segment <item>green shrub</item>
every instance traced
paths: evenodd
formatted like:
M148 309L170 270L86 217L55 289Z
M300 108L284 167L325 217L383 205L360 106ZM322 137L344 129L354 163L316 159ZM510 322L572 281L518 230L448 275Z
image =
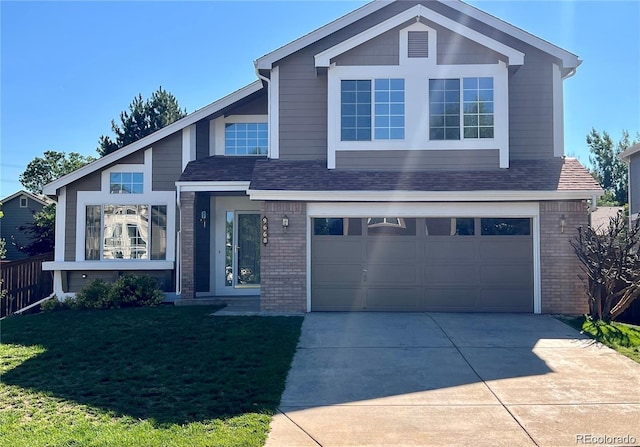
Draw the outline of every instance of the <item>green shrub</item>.
M109 301L117 307L132 307L153 306L158 305L164 300L164 293L159 289L157 280L151 276L143 275L126 275L121 277L112 284L109 294Z
M87 285L79 292L76 295L75 302L77 308L84 309L103 309L115 307L119 307L113 305L110 300L110 292L112 286L101 279L95 279Z
M41 311L46 312L51 312L71 309L76 307L76 303L74 298L65 297L61 300L55 297L42 303L40 306Z

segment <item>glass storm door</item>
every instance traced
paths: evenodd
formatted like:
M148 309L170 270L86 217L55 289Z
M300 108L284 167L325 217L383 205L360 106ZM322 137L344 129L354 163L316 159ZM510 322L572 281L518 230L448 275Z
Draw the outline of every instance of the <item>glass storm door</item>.
M259 287L260 283L260 255L261 233L261 223L260 214L256 213L235 212L236 224L234 227L234 262L235 272L233 286L238 288L247 287Z

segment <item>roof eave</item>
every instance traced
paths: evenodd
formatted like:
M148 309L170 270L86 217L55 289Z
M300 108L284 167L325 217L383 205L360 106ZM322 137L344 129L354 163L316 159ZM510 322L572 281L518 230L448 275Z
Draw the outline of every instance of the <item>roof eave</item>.
M56 196L58 189L89 174L105 167L112 163L187 127L204 118L223 109L263 88L262 81L258 80L200 109L195 111L183 118L139 140L112 153L98 159L86 165L71 173L57 179L44 186L43 193L50 196Z

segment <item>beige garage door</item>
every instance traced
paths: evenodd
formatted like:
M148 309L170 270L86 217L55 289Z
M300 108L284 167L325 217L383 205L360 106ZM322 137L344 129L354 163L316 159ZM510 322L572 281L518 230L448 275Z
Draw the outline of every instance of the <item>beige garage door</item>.
M533 248L530 218L485 218L463 217L439 218L396 218L392 217L346 218L313 218L312 255L312 311L404 311L533 312Z

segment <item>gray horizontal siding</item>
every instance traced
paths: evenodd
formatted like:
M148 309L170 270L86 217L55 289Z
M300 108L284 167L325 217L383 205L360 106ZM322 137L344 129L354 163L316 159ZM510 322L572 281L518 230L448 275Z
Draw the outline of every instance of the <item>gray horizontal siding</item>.
M378 170L382 171L391 170L481 170L499 169L499 151L495 150L460 150L402 151L336 151L336 169L364 170Z
M196 159L200 159L205 158L209 156L210 124L209 120L205 119L197 122L196 125Z
M500 55L493 51L445 28L429 23L429 25L435 28L437 32L437 64L442 65L471 64L496 64L500 59Z
M77 207L77 191L100 191L101 185L101 172L98 171L88 175L71 184L66 186L66 200L65 233L65 261L75 261L76 242L84 246L84 241L76 241Z
M640 153L637 153L632 156L630 161L629 184L630 191L631 196L630 211L633 214L640 212Z
M182 171L182 132L177 132L153 144L152 163L152 189L155 191L174 191L176 182L180 176Z
M266 89L264 89L265 93L257 97L246 103L242 103L236 107L230 108L225 110L225 115L262 115L268 113L268 96L266 93Z
M352 66L363 65L399 65L399 28L395 28L384 33L350 50L335 58L334 62L338 65Z

